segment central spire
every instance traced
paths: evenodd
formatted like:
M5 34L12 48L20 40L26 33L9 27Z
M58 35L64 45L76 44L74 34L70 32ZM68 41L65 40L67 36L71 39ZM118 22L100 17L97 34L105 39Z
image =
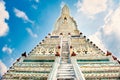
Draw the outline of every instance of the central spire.
M64 5L63 9L62 7L62 11L61 14L64 15L70 15L69 9L67 5Z
M79 33L79 29L78 31L77 26L75 21L70 15L70 11L67 5L64 5L61 12L61 16L60 16L55 24L55 29L54 27L53 35L60 35L58 34L63 33L63 35L68 35L69 32L71 35L78 35Z

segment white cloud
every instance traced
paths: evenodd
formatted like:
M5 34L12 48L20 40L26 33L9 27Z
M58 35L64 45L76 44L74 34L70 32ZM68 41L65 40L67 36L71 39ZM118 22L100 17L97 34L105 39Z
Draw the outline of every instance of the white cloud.
M6 45L2 48L2 51L7 53L10 54L13 52L13 49L9 47Z
M33 37L37 38L39 36L37 34L33 33L31 29L30 28L26 28L27 32Z
M109 19L110 21L110 17L113 13L113 10L111 8L108 13L105 17L104 20L105 24L108 23Z
M105 11L107 8L107 3L106 5L107 0L91 0L93 1L89 0L83 0L83 2L78 1L76 5L77 9L78 12L82 11L84 13L90 16L92 16L98 13Z
M8 21L9 18L9 14L7 10L6 12L5 2L2 0L0 0L0 37L3 36L4 36L8 33L9 29L8 25L5 21L6 18Z
M0 60L0 76L1 76L5 73L7 72L7 68L5 64Z
M111 50L109 51L114 53L113 54L114 56L118 56L117 57L120 61L120 44L119 46L120 42L120 28L119 30L120 26L120 6L114 10L112 9L110 9L108 13L105 17L104 19L104 23L102 27L94 34L90 36L90 38L94 43L95 41L95 44L99 45L97 46L104 48L101 50L105 50L103 49L107 50L103 47L108 47L106 48L110 50L107 51ZM104 41L104 44L101 42Z
M105 52L106 52L106 50L105 43L104 45L101 39L101 33L99 31L94 34L89 36L89 38L92 42L93 40L93 44L94 42L99 48Z
M32 8L37 9L38 9L38 6L33 4L32 7Z
M39 3L41 1L39 0L29 0L30 2L35 1L33 2Z
M104 20L105 23L102 28L103 33L102 33L105 37L107 39L103 40L106 41L106 44L109 49L111 49L112 52L115 52L113 54L118 57L119 61L120 59L120 44L119 46L120 42L120 6L119 6L114 10L110 10L109 12L106 16ZM111 44L113 45L110 45Z
M23 19L25 21L29 22L33 24L34 22L28 18L28 17L25 12L22 11L18 9L14 8L15 15L19 18Z
M61 9L62 9L65 4L66 3L62 1L60 5Z
M105 17L104 21L105 19L105 25L103 26L103 30L105 35L112 35L113 34L120 39L119 36L120 38L120 28L119 30L120 26L120 6L113 12L110 11L107 16L109 17Z
M97 1L93 0L79 0L76 5L77 9L77 13L75 13L76 19L78 21L78 25L79 25L82 32L89 34L87 29L89 28L93 28L90 30L96 30L98 31L90 32L92 35L89 36L89 39L93 41L93 43L94 43L101 49L105 52L107 51L105 50L107 50L113 53L114 56L118 57L119 61L120 59L120 44L119 46L120 42L120 5L117 5L120 3L115 3L114 0L98 0L100 1L96 0ZM94 20L90 18L92 15L92 18L96 17L95 18ZM95 24L101 24L99 25L95 26L97 25ZM107 14L106 16L104 15ZM87 28L85 27L88 26ZM99 12L99 16L98 14ZM90 25L89 23L90 21ZM85 29L82 29L83 28Z
M39 3L39 0L35 0L36 3Z

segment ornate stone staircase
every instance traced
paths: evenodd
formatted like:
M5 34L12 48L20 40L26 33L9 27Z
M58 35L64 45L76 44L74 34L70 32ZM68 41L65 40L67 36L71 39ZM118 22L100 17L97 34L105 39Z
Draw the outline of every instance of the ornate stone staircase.
M69 50L68 41L64 41L62 42L62 46L61 59L60 64L58 68L57 75L57 80L76 80L74 69L72 64L71 63L70 59Z

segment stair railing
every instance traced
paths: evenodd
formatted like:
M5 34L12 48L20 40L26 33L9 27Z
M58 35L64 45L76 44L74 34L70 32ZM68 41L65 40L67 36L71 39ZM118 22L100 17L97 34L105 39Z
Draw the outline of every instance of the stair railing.
M85 78L78 64L77 65L77 60L73 57L71 57L71 62L73 65L73 66L77 80L85 80Z
M54 63L51 71L49 75L47 80L57 80L57 75L58 67L60 64L59 65L60 61L60 57L57 56Z
M58 55L56 58L51 71L49 75L47 80L57 80L57 74L58 68L60 64L61 60L62 48L63 41L62 43L63 39L63 36L61 36L60 39L60 48L61 46L60 51L60 58Z
M75 75L77 79L78 80L85 80L85 78L78 64L77 65L77 61L76 58L72 57L71 56L69 53L69 57L74 69ZM69 52L70 54L70 50L71 40L69 36L68 43L69 48Z
M61 38L60 45L61 49L60 47L60 58L62 53L62 48L63 40L63 36L59 37Z

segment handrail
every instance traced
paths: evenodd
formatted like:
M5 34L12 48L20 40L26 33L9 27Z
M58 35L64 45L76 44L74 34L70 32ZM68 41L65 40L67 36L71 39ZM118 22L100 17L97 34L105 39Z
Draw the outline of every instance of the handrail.
M60 61L60 57L56 57L55 62L51 71L49 75L47 80L56 80L57 76L56 78L57 74L58 67L60 64L59 65Z
M81 70L80 69L79 65L77 63L75 58L73 57L71 57L71 62L73 65L73 66L77 80L85 80L84 76Z
M75 58L73 57L71 57L70 53L69 56L71 59L70 59L74 69L75 75L77 79L78 80L85 80L84 76L79 67L77 63ZM68 42L69 50L69 54L70 52L70 39Z
M57 73L58 67L60 64L61 57L59 57L59 55L57 58L56 56L55 62L52 69L51 73L49 75L47 80L56 80L57 78ZM60 50L60 55L61 56L62 50L62 45L63 37L61 35L60 47L61 47Z
M68 38L68 44L69 56L69 61L70 59L70 55L71 57L70 52L70 40Z
M63 36L61 36L61 40L60 45L61 49L60 47L60 57L62 53L62 48L63 40Z

